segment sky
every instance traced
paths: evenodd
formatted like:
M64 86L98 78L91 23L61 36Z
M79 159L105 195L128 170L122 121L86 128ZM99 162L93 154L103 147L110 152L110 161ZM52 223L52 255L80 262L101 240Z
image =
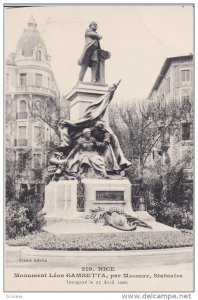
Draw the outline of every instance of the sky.
M46 4L42 7L28 7L5 9L4 20L5 44L5 56L15 51L18 40L27 24L28 20L32 14L37 23L37 28L41 34L45 42L48 52L51 57L51 65L54 72L62 95L69 93L76 83L80 69L77 62L82 52L84 45L84 33L91 21L96 21L98 25L98 33L102 35L101 48L111 52L111 58L106 61L106 83L110 85L122 78L122 81L114 97L120 101L147 97L155 81L166 58L175 56L186 55L193 52L193 5L155 5L74 5L50 6ZM90 76L90 70L88 70L85 80L89 80Z

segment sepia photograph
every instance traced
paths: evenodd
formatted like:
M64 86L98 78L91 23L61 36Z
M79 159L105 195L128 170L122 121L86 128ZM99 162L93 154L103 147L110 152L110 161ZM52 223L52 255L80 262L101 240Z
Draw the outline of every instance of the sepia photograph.
M4 187L4 293L40 292L108 292L145 293L150 292L191 293L195 291L194 256L194 82L194 4L20 4L4 4Z

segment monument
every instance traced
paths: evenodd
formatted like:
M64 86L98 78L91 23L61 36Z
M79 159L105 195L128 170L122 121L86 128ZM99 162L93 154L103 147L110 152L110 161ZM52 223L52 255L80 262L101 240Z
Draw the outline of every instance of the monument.
M109 223L119 227L125 226L127 230L134 230L134 226L129 226L128 219L123 220L124 216L130 218L136 215L132 209L131 198L131 183L125 176L125 170L131 166L131 162L126 159L120 146L119 141L109 125L108 107L120 82L108 87L105 81L105 60L110 58L110 52L101 49L99 41L103 38L97 32L97 23L92 21L85 33L85 46L82 54L78 62L81 67L79 75L79 81L69 94L66 96L66 100L70 102L70 120L60 120L59 127L61 135L61 143L50 159L51 166L49 169L54 172L51 176L51 182L46 186L45 197L45 205L42 211L46 212L46 219L48 225L58 222L74 222L79 223L88 222L92 222L97 213L101 215L110 216ZM84 76L89 66L91 69L91 81L87 82L83 82ZM88 218L91 212L93 218ZM121 219L116 223L119 215Z

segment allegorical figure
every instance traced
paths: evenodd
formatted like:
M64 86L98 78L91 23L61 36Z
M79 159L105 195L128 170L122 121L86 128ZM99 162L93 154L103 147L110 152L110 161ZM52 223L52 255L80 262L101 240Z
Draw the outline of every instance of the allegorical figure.
M96 130L96 137L98 141L102 143L103 147L102 155L103 155L107 171L110 173L115 173L116 171L120 172L123 171L132 165L125 157L121 148L117 137L109 126L102 120L100 120L96 122L95 127L97 131L98 129L98 136Z
M96 82L103 83L105 82L105 60L109 58L110 56L110 52L102 50L100 46L100 41L103 37L97 33L97 29L98 27L96 22L91 22L89 26L89 29L86 29L85 34L85 44L82 55L78 61L78 63L81 67L80 73L79 76L79 81L83 81L86 72L88 67L92 68L91 69L91 82L96 83Z
M70 173L75 173L79 175L81 177L86 177L90 178L99 177L108 178L106 171L104 160L104 158L99 154L98 149L100 147L100 143L93 137L91 137L91 131L88 127L83 130L83 135L78 140L76 145L71 151L65 160L65 164L67 169Z

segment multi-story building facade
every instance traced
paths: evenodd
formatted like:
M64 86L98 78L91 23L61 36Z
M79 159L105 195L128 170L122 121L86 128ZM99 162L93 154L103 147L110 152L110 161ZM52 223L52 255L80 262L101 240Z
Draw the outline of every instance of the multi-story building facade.
M44 42L37 28L37 24L32 16L27 24L27 27L22 34L18 41L15 53L12 53L6 61L5 70L5 89L6 115L6 147L8 167L12 162L20 162L19 166L22 170L18 170L19 175L18 185L25 187L31 184L32 180L32 175L30 170L35 170L43 166L46 162L47 144L50 140L51 130L49 126L38 118L33 117L30 106L43 101L59 101L59 91L54 74L50 65L50 59ZM25 170L27 165L29 171Z
M162 103L162 105L167 105L172 102L178 103L179 107L184 107L188 102L192 106L194 94L193 61L193 56L191 53L190 55L167 58L152 88L148 98L153 101L158 101ZM188 154L192 155L193 151L193 129L192 110L190 114L186 113L185 117L177 124L179 129L177 134L172 134L169 136L168 155L170 159L170 164L173 166L183 159ZM192 178L192 171L193 167L191 158L191 163L187 165L186 170L185 169L188 179Z

